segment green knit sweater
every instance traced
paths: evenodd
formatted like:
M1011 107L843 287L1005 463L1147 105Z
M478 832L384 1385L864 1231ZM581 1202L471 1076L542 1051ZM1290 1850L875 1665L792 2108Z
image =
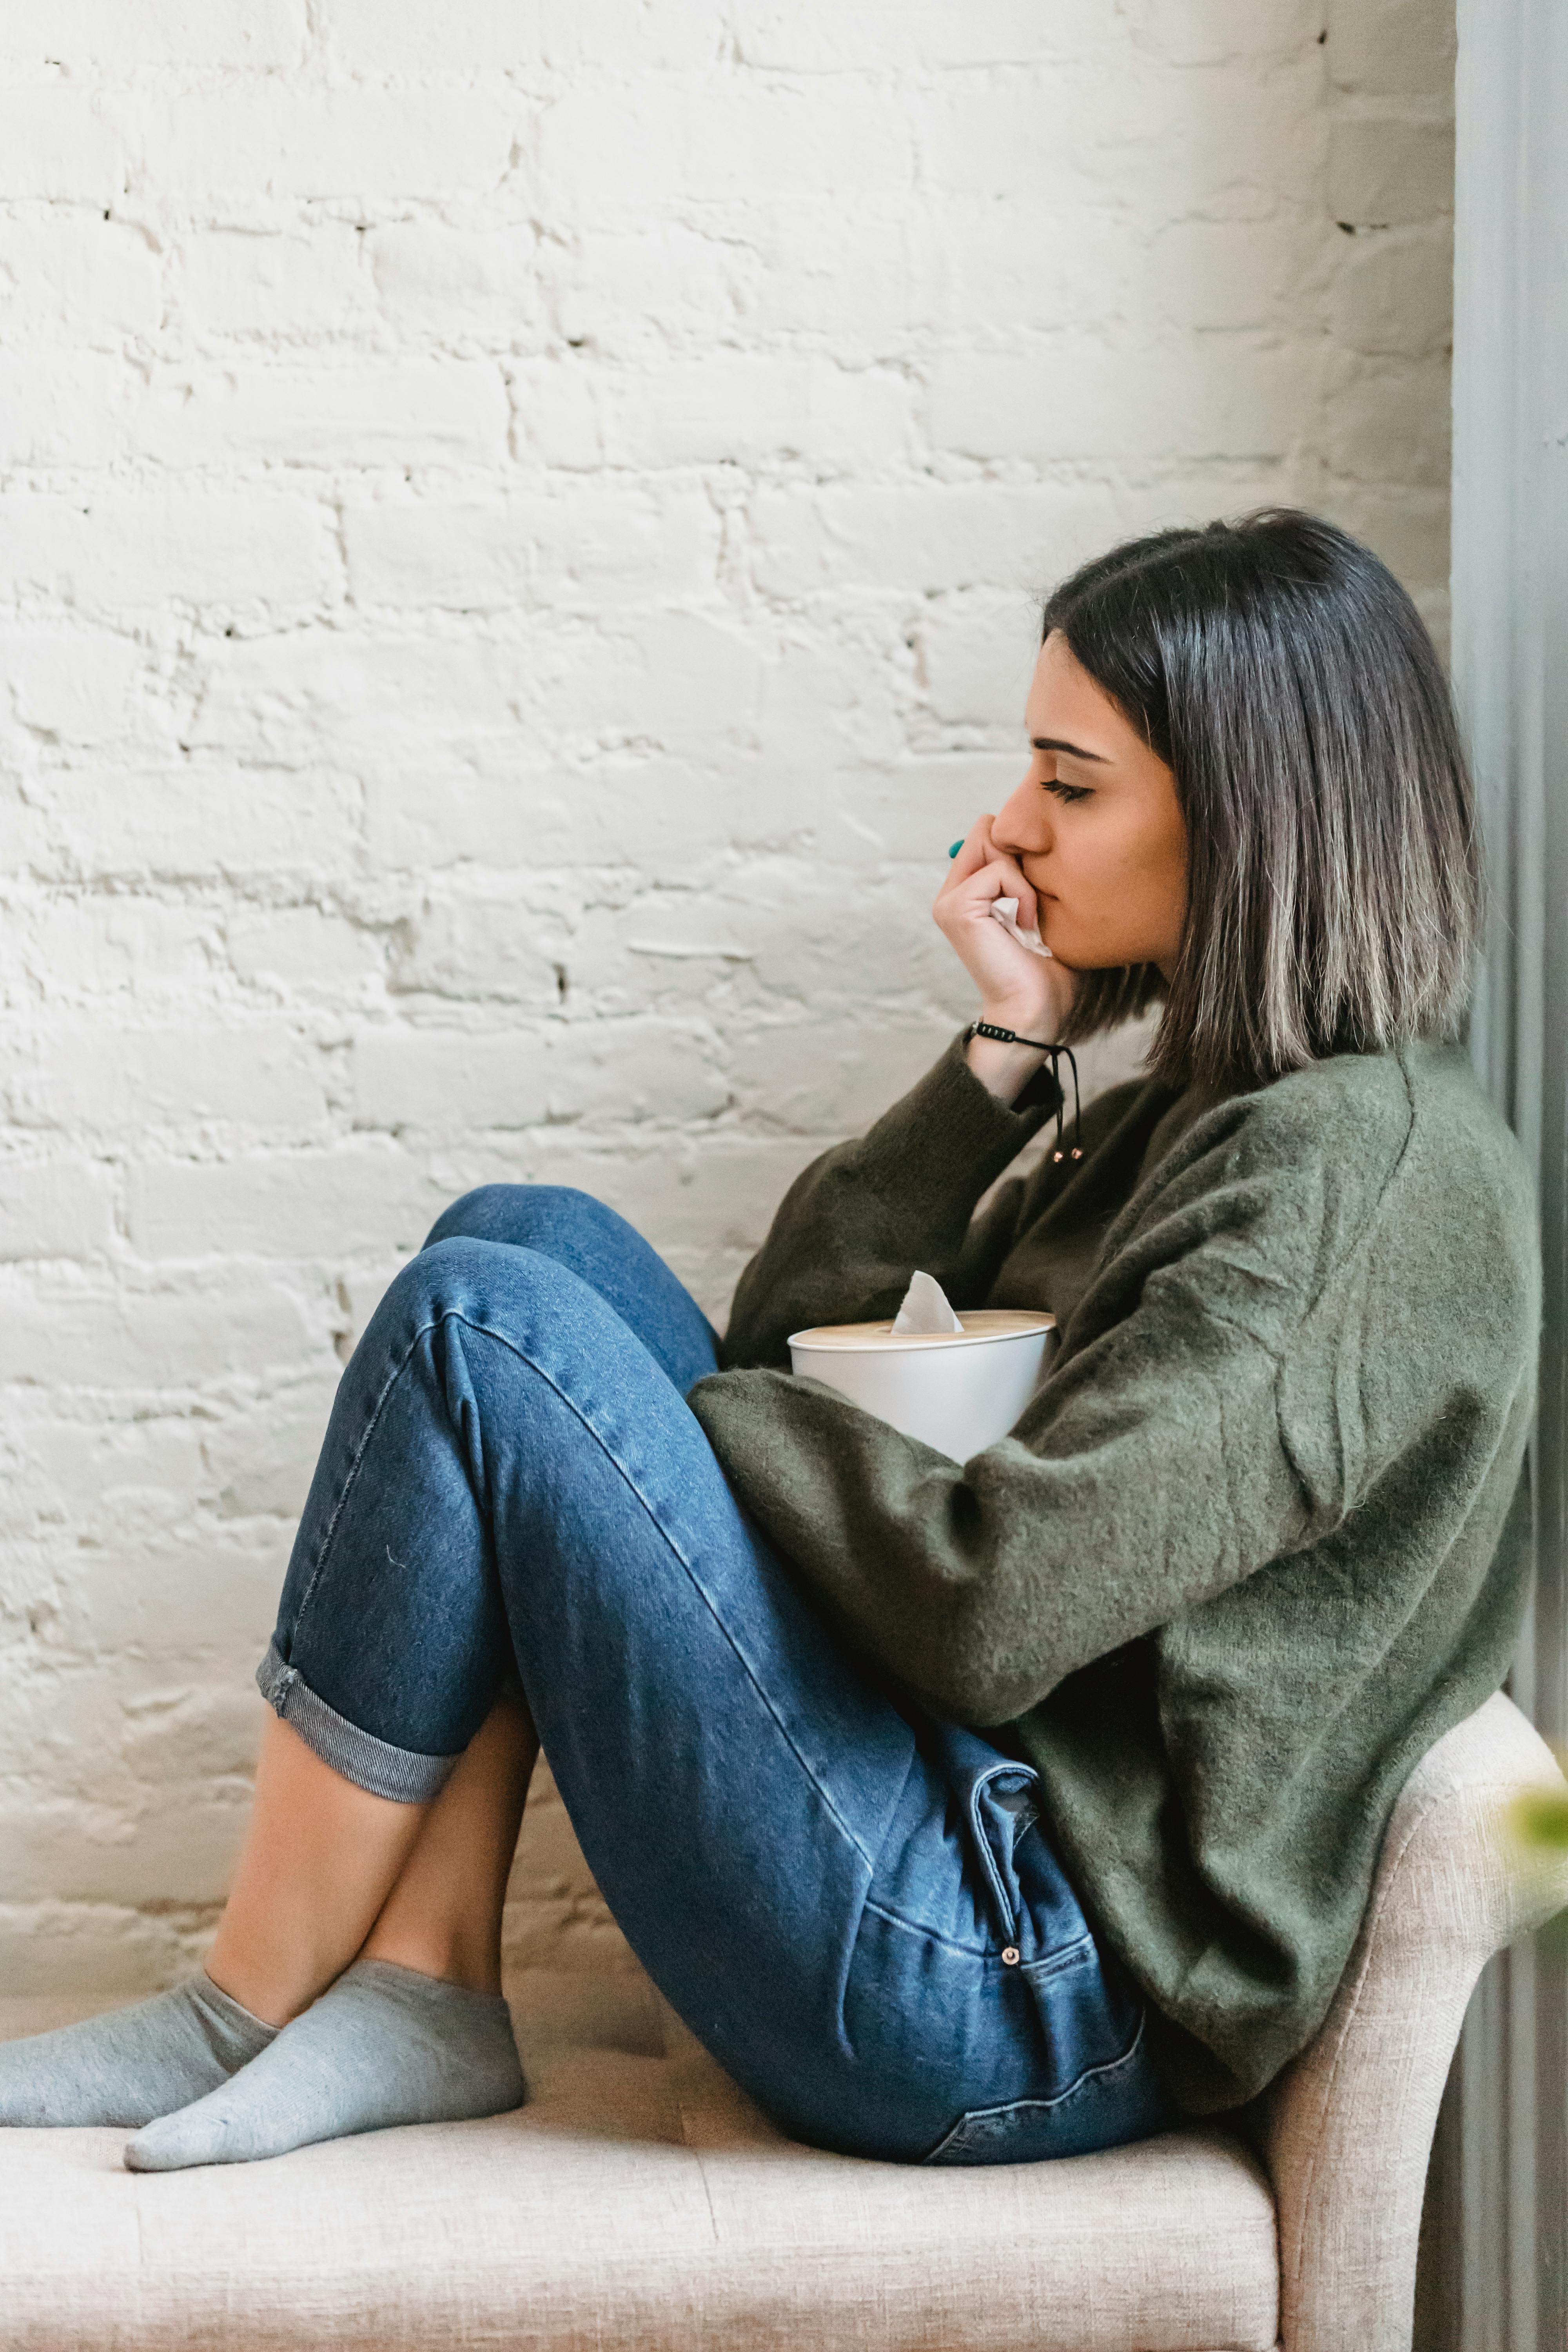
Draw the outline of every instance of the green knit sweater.
M1255 2095L1317 2031L1349 1957L1394 1800L1420 1756L1501 1683L1517 1633L1527 1567L1521 1465L1531 1412L1539 1308L1538 1246L1522 1159L1454 1048L1336 1058L1229 1099L1132 1083L1101 1097L1083 1117L1084 1160L1052 1161L974 1208L1047 1114L998 1104L969 1072L958 1045L862 1139L828 1151L795 1183L738 1288L721 1370L696 1386L690 1402L740 1497L852 1643L939 1715L989 1728L1041 1773L1053 1836L1091 1918L1149 1994L1167 2076L1189 2110L1216 2111ZM1051 1308L1064 1328L1050 1374L1011 1435L961 1466L787 1369L790 1330L891 1314L917 1265L939 1278L956 1306Z

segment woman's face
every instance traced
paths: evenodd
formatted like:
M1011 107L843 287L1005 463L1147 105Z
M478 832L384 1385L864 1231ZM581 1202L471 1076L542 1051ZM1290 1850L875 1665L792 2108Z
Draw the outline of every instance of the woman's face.
M991 826L994 843L1015 856L1039 896L1039 931L1055 956L1068 967L1088 971L1151 961L1169 978L1180 944L1186 901L1187 839L1172 772L1077 659L1061 633L1053 631L1040 649L1025 719L1032 754L1026 773Z

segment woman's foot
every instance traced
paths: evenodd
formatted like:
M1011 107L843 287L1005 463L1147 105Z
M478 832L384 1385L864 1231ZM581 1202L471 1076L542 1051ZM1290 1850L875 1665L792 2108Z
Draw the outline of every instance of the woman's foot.
M310 2143L396 2125L477 2118L510 2110L523 2103L526 2088L504 1997L478 1992L391 1962L373 1959L356 1962L310 2008L283 2029L270 2048L239 2076L138 2133L124 2150L127 2168L142 2172L258 2159Z
M220 2089L272 2042L277 2032L222 1991L204 1971L191 1981L140 2003L46 2033L0 2043L0 2126L141 2126Z

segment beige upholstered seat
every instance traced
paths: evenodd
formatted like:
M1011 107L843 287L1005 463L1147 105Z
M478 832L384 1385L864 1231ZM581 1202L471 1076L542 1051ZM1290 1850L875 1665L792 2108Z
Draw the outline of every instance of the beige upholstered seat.
M1227 2131L1188 2131L1127 2151L1037 2167L931 2171L837 2158L789 2145L737 2093L625 1958L573 1974L531 1968L516 1978L515 2007L534 2093L528 2108L498 2121L371 2135L251 2167L136 2178L120 2168L120 2132L0 2133L0 2341L9 2352L299 2352L316 2343L387 2352L453 2347L536 2352L1394 2352L1407 2341L1421 2187L1436 2104L1471 1981L1489 1952L1568 1900L1568 1864L1523 1861L1507 1826L1510 1802L1528 1784L1561 1785L1551 1754L1500 1696L1443 1741L1415 1776L1394 1815L1363 1941L1323 2032L1252 2119L1262 2158ZM13 2007L11 2030L44 2021Z

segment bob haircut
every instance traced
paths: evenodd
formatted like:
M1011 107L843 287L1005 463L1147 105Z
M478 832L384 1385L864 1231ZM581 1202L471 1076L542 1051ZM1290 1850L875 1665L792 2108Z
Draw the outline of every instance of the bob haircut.
M1460 1030L1481 918L1483 887L1474 795L1446 677L1428 634L1407 594L1373 552L1329 523L1301 512L1276 509L1132 541L1080 568L1045 604L1043 636L1059 630L1076 657L1172 770L1188 837L1188 898L1182 942L1168 986L1152 964L1085 972L1065 1038L1075 1043L1164 999L1149 1069L1164 1081L1248 1089L1333 1054L1382 1052L1419 1037L1451 1037Z

